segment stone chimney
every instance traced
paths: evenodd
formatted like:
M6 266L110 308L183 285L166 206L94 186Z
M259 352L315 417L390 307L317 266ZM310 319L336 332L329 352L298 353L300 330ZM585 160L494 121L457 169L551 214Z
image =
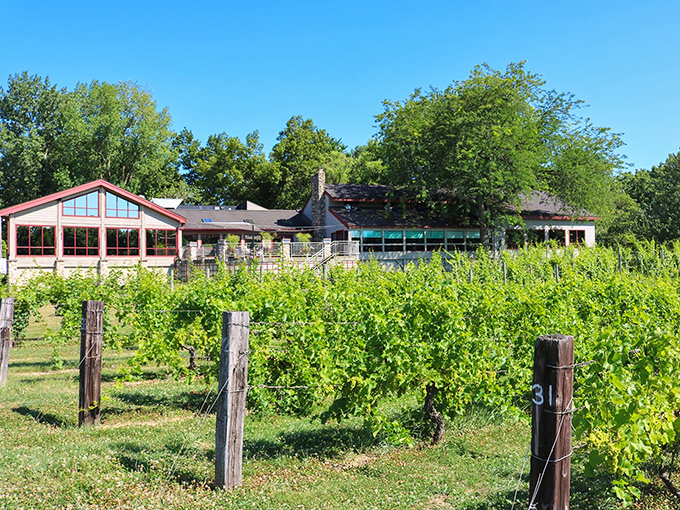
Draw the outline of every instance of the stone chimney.
M325 186L325 173L320 166L312 178L311 207L311 215L312 225L315 229L313 235L313 240L318 242L322 241L325 236L325 230L318 227L325 227L326 213Z

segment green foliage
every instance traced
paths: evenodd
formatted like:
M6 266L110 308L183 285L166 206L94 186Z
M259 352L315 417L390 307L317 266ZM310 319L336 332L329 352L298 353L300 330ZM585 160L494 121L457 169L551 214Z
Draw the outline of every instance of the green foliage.
M584 207L598 214L609 201L612 170L621 164L616 151L622 143L617 136L578 117L574 113L582 103L569 95L546 90L540 76L526 71L522 62L509 65L504 72L496 71L485 65L475 67L467 80L455 83L443 90L433 89L427 93L417 90L404 102L384 102L385 111L376 117L379 124L378 140L391 182L415 189L425 201L447 204L448 214L473 219L480 227L483 244L488 246L488 237L493 227L506 225L517 221L521 196L537 189L549 191L560 198L577 211ZM434 192L449 194L448 200L432 196Z
M284 130L280 132L277 143L273 148L270 155L270 160L278 169L280 175L277 187L277 196L275 206L279 208L292 209L301 208L310 194L311 178L319 167L344 151L345 147L342 143L314 125L312 119L304 119L300 116L296 116L289 119ZM341 169L343 165L334 165L333 168Z
M631 499L649 476L648 465L667 463L666 455L677 443L679 390L676 375L680 370L680 346L677 333L680 320L680 246L660 246L647 242L624 247L619 250L602 248L556 249L545 246L504 253L498 261L481 249L474 258L458 252L399 272L384 271L377 263L365 264L352 271L333 266L323 279L310 270L285 270L275 275L242 269L233 273L221 268L213 279L197 271L192 280L171 290L166 278L141 268L120 286L118 276L101 283L86 274L66 279L45 275L17 293L17 309L32 314L41 303L55 303L64 316L63 338L76 335L80 299L100 298L132 335L126 342L137 347L127 373L132 374L151 362L166 365L177 376L195 376L186 366L185 346L190 345L206 360L197 371L212 382L218 374L223 310L246 310L251 318L248 407L254 412L308 415L316 409L322 422L360 416L368 426L394 444L411 444L412 419L384 411L384 404L414 394L422 401L428 384L437 387L436 408L450 418L460 417L473 407L520 420L528 416L534 341L539 335L560 333L576 337L576 362L589 362L575 370L575 441L587 445L586 473L612 473L618 496ZM108 325L106 346L115 347L122 341Z

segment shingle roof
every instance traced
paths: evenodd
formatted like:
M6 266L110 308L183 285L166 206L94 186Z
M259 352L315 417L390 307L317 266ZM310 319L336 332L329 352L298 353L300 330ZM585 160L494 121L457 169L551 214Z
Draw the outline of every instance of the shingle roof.
M300 212L295 210L251 210L179 209L175 211L187 220L183 230L252 230L254 224L256 233L262 230L286 230L300 228L311 225L310 220ZM210 222L202 221L206 219Z
M395 202L407 196L407 192L393 186L385 185L330 184L326 184L326 192L331 199L343 202L381 202L390 201ZM527 196L521 197L521 203L520 207L522 216L526 218L545 218L549 217L554 218L558 217L562 218L573 217L595 219L592 214L584 210L575 210L567 205L563 200L544 192L535 191ZM348 214L344 215L358 220L358 215ZM439 190L439 194L444 194L444 190ZM395 224L400 221L395 219Z

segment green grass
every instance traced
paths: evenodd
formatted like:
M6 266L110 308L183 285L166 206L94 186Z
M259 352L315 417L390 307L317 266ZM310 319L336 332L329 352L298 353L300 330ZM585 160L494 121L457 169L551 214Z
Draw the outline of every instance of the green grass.
M274 509L459 509L471 510L510 509L530 437L528 422L499 421L485 412L475 412L447 424L448 430L444 443L434 448L422 443L414 448L392 448L361 427L360 419L326 426L316 421L283 416L246 416L243 486L233 491L214 490L214 415L200 414L208 389L200 384L169 380L162 368L149 369L139 381L118 382L115 375L131 354L104 351L101 426L89 428L77 428L78 381L76 344L61 348L63 369L50 371L52 347L47 341L25 341L11 351L8 385L0 390L0 508L4 510L25 508L132 509L201 509L205 508ZM574 459L572 508L615 508L606 478L584 479ZM656 485L647 490L639 508L671 508L664 492ZM528 474L525 469L515 508L526 508L528 497ZM214 390L206 401L212 402Z

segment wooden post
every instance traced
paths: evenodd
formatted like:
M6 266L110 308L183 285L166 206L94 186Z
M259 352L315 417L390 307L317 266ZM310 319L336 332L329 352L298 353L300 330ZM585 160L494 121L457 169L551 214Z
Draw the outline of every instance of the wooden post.
M554 274L557 285L558 284L560 283L560 273L559 266L560 265L556 264L552 267L554 267Z
M621 274L622 270L622 260L621 249L620 244L618 247L617 245L618 253L618 264L617 269L619 274Z
M558 509L567 509L569 504L571 456L571 441L574 353L574 337L565 335L546 335L536 339L532 393L532 435L531 450L530 499L529 508L537 510Z
M473 282L473 271L472 267L470 267L469 272L469 279L468 277L469 283L471 283Z
M11 343L11 330L13 321L14 307L14 298L2 298L0 306L0 386L5 386L8 372L9 354Z
M174 266L170 268L170 288L171 292L174 292L174 286L175 274L175 270Z
M505 260L503 260L502 263L502 267L503 281L504 285L507 284L507 265Z
M249 312L224 312L217 407L215 466L215 487L229 489L242 484L242 461L243 437L247 384L249 329Z
M78 426L99 424L100 420L101 372L102 340L103 334L103 301L83 301L82 307L80 363L79 410Z

